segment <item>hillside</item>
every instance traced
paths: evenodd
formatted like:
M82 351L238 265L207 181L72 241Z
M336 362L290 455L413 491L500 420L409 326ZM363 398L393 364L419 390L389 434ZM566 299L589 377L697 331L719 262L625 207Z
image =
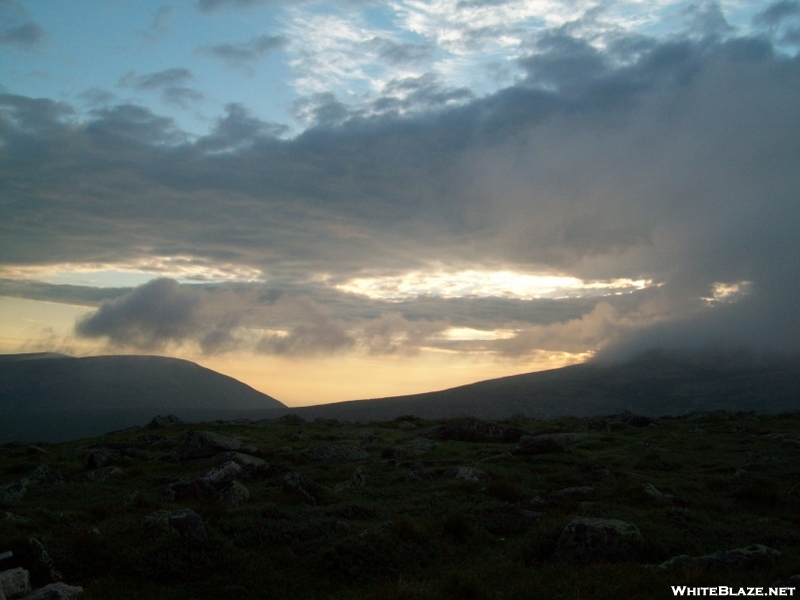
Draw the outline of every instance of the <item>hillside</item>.
M187 419L216 418L232 418L236 411L284 409L282 403L234 379L185 360L153 356L100 356L76 358L61 355L37 354L33 355L4 355L0 359L0 442L15 439L67 439L104 433L112 429L143 423L156 414L171 412Z
M319 417L363 421L392 419L406 414L427 418L444 418L468 416L490 419L500 419L521 415L538 418L577 417L610 414L627 411L650 416L679 415L697 411L731 410L770 413L800 409L800 363L795 359L776 359L765 361L745 360L735 357L680 357L651 353L624 364L607 365L587 363L551 370L490 380L440 391L397 397L346 402L303 408L295 411L307 418Z

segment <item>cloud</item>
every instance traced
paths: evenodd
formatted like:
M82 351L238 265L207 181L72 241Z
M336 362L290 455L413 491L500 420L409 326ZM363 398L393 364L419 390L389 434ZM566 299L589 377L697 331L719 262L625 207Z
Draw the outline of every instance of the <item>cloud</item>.
M154 14L151 26L152 29L160 33L164 33L170 28L172 20L175 14L175 8L169 5L165 5L158 8Z
M131 104L98 109L80 121L66 104L15 96L0 96L0 172L7 192L0 221L0 256L5 264L122 263L146 256L194 255L212 264L240 264L264 273L271 290L313 301L319 313L305 317L237 294L191 303L180 287L114 301L81 331L137 344L194 343L217 347L240 342L241 329L264 329L262 351L287 354L348 351L403 352L423 347L478 349L519 357L540 348L625 352L660 344L676 347L709 344L798 349L800 329L797 307L800 266L797 147L800 136L800 62L776 51L767 38L688 35L663 41L622 36L606 51L555 29L539 36L520 60L530 75L494 94L437 99L437 79L422 75L393 80L391 94L419 94L417 111L355 109L330 95L311 96L296 106L316 124L292 139L281 139L275 125L259 121L239 105L229 105L208 135L190 139L171 120ZM520 303L492 299L458 298L449 303L421 297L405 303L375 301L330 291L338 283L360 278L442 271L475 269L568 275L586 280L647 279L659 285L621 298ZM176 313L176 330L138 322L133 308L148 297L158 298ZM513 331L510 338L469 342L436 340L450 327ZM715 288L748 281L752 291L734 302L709 304ZM179 74L150 78L154 90L185 83Z
M161 91L161 100L166 103L178 105L185 108L191 103L203 100L203 94L198 91L183 85L195 79L190 70L183 68L173 68L157 72L140 75L133 71L126 73L118 82L119 87L129 88L139 91Z
M37 24L30 20L29 14L22 4L13 0L4 0L0 5L0 44L15 46L22 49L30 50L39 45L45 36L45 31Z
M195 4L198 9L202 12L208 13L225 8L245 9L254 6L258 6L267 4L275 0L196 0Z
M213 56L224 61L229 66L236 68L251 69L254 62L286 47L289 39L281 35L270 35L264 34L253 38L247 42L238 44L230 43L225 43L205 48L204 51Z

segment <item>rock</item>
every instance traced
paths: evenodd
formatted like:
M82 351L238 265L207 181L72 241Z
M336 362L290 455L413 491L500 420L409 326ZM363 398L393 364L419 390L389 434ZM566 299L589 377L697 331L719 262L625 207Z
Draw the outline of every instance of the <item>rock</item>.
M136 509L145 507L148 504L146 496L142 492L136 491L127 492L122 501L122 506L127 509Z
M359 466L354 472L348 481L335 486L334 491L339 492L351 489L365 486L366 482L366 474L363 467Z
M544 516L544 513L540 512L521 509L519 512L525 518L533 520L537 520Z
M28 485L41 483L48 484L55 484L66 483L71 481L70 477L64 473L54 468L47 465L40 465L26 477L25 481Z
M119 468L114 466L109 466L93 470L85 476L86 478L91 481L97 482L119 477L123 475L123 471Z
M434 433L438 439L478 443L511 443L519 441L522 436L528 435L528 432L518 428L510 427L487 421L470 421L457 421L435 428Z
M23 597L31 592L31 588L29 572L21 567L0 572L0 588L7 599L11 600Z
M242 473L242 467L236 462L232 461L228 461L200 475L199 479L206 479L212 486L219 488L232 481Z
M433 480L433 476L425 470L424 465L420 462L415 462L412 467L411 471L409 473L406 477L406 480L411 481L429 481Z
M201 516L189 509L184 509L158 511L149 515L142 520L142 526L165 534L176 533L189 543L204 546L208 546L208 538Z
M291 413L283 416L278 419L279 422L294 423L306 423L305 419L299 415L295 413Z
M305 485L302 479L298 473L293 471L288 473L284 477L284 488L290 492L294 492L300 495L308 502L314 505L317 503L316 499L309 491L305 489Z
M657 566L658 569L668 571L687 566L706 568L714 568L723 567L727 568L742 567L750 567L755 565L768 564L780 556L780 552L760 544L756 544L745 547L731 550L719 551L706 555L695 557L684 555L675 556Z
M49 584L36 590L20 600L67 600L77 597L83 593L83 588L78 586L70 586L60 582Z
M233 452L229 451L220 453L215 456L215 460L220 460L233 461L244 467L269 467L266 461L260 458L239 452Z
M594 488L590 486L583 486L579 487L574 487L566 488L556 491L552 495L561 497L571 495L587 495L594 492Z
M169 502L178 500L193 499L199 499L214 500L219 498L219 490L208 481L202 478L198 478L193 480L181 480L167 484L158 491L158 499Z
M558 540L556 554L558 559L571 564L601 563L634 560L641 554L644 548L644 540L636 525L617 520L577 517L566 525Z
M181 460L189 460L210 457L224 451L234 451L239 450L242 444L240 440L213 432L192 430L188 432L179 440L178 447L178 452Z
M83 460L84 467L91 469L96 469L105 466L110 460L116 460L120 458L120 454L105 447L91 449L86 455Z
M231 507L236 507L248 501L250 497L250 493L247 487L238 481L234 480L220 492L220 500Z
M462 479L468 481L483 483L483 482L487 482L491 479L488 474L472 467L465 466L461 466L447 471L446 470L445 477L452 479Z
M63 579L62 575L57 569L54 562L48 553L44 544L37 538L32 536L27 539L33 552L36 563L42 567L48 574L52 582L59 582Z
M298 432L291 436L290 440L293 441L304 441L308 439L306 435L302 432Z
M14 514L6 511L5 516L5 520L8 522L23 525L30 523L30 519L20 516Z
M164 416L159 415L153 418L150 422L145 425L146 430L147 429L153 430L166 428L173 425L183 424L183 421L177 416L171 414Z
M364 450L356 446L335 444L314 446L304 450L300 453L309 460L323 462L345 462L362 460L370 458L370 454Z
M27 454L32 455L36 455L40 456L45 454L46 450L36 445L29 445L26 450Z
M412 422L408 421L401 421L398 425L399 430L400 429L409 430L413 430L418 429L418 426Z
M23 499L27 491L27 487L24 480L20 480L0 486L0 505L11 506L19 504Z
M400 445L394 447L395 455L399 458L418 457L437 447L437 443L425 438L416 438L404 444Z
M647 484L643 489L644 493L650 496L660 503L667 503L671 502L675 497L671 494L667 494L663 493L656 488L651 484Z

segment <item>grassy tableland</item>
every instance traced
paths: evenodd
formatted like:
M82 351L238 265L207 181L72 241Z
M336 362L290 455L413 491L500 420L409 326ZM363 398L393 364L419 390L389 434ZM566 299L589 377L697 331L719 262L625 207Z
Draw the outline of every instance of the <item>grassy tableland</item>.
M0 551L12 550L15 556L1 566L29 568L36 586L47 583L47 573L35 559L27 538L40 538L67 584L84 586L84 600L261 598L280 599L569 599L672 598L671 585L770 586L800 572L800 414L717 413L658 419L655 426L631 427L612 417L544 421L519 417L501 423L533 434L577 432L587 434L569 443L567 452L520 454L517 443L480 443L437 439L436 427L453 422L402 417L393 421L364 424L290 421L187 424L152 430L134 428L92 439L43 445L44 453L33 452L26 443L0 446L0 486L21 480L43 464L67 474L71 482L30 484L21 502L1 507ZM247 451L269 463L239 478L250 491L249 501L233 509L220 500L193 498L169 502L158 493L168 481L193 478L225 460L220 457L180 462L176 451L179 438L188 430L204 430L241 438ZM617 519L636 524L647 542L637 562L571 566L553 557L561 530L575 516ZM766 564L734 569L687 567L668 573L647 567L681 554L695 556L762 543L782 554ZM209 540L207 546L142 526L142 520L154 511L190 508L202 517ZM83 459L88 448L135 449L109 462L124 473L103 481L90 481ZM365 449L370 457L356 462L313 462L302 456L303 449L324 444L347 444ZM449 479L453 467L469 466L487 473L489 481ZM366 485L335 491L362 466ZM289 472L298 473L303 492L284 484ZM649 484L672 499L660 500L643 491ZM556 492L589 486L593 491Z

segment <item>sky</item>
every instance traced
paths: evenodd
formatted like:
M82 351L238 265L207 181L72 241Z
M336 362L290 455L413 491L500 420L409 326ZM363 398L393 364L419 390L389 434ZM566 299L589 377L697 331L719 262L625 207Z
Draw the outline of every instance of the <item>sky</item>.
M153 354L185 358L226 373L292 406L420 392L593 360L619 361L649 350L798 353L800 340L800 4L797 0L698 2L663 0L320 0L50 1L0 0L0 353L59 351L70 355Z

